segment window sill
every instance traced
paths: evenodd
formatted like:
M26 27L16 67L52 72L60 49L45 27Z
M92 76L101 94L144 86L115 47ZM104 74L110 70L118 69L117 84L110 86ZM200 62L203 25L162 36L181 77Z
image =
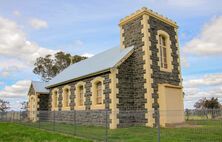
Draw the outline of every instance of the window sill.
M74 110L85 110L85 106L76 106L75 105Z
M71 107L62 107L62 110L66 110L66 111L71 109L69 108Z
M52 108L52 111L58 111L59 110L57 106L56 108Z
M167 69L163 68L160 67L160 71L168 72L172 72L172 69L168 68Z
M91 105L91 109L93 110L100 109L105 109L105 104L101 104L99 105Z

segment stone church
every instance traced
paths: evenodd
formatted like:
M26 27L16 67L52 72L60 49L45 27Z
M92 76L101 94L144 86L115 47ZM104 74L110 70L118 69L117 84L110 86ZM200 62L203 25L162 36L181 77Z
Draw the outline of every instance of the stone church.
M154 113L158 110L160 114L160 125L165 126L168 124L184 122L184 112L183 97L179 47L178 40L178 27L175 22L155 12L146 8L142 8L134 13L120 20L119 26L120 28L120 48L112 48L87 59L71 65L60 73L47 83L36 82L32 82L30 89L28 93L29 99L29 111L33 111L32 120L36 119L35 111L45 110L66 112L73 110L80 112L79 119L88 119L92 120L105 117L101 111L109 110L109 127L113 129L127 125L137 123L152 127L156 125L157 120ZM98 117L90 115L97 111ZM124 115L125 112L133 112L128 115ZM142 112L137 115L136 111ZM91 113L83 113L87 111Z

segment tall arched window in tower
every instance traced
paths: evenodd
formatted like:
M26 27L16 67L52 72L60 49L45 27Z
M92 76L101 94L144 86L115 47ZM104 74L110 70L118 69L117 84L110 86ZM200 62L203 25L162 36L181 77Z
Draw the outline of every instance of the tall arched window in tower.
M173 61L171 54L172 53L170 37L168 33L164 31L160 30L158 30L156 38L158 42L157 46L158 48L158 52L159 50L158 55L159 59L158 64L160 66L160 70L163 71L171 72L172 70L172 59Z
M167 59L167 46L166 41L167 43L166 38L165 36L161 34L160 36L159 34L159 42L160 52L160 56L161 68L163 68L167 69L168 68Z

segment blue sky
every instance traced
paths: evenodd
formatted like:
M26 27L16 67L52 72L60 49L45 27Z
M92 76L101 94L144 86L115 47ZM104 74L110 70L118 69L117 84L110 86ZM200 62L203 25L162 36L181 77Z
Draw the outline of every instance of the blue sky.
M69 0L64 1L42 0L35 1L33 0L19 0L21 1L9 0L6 1L0 0L0 97L8 100L11 102L13 109L18 108L20 102L26 99L25 95L27 91L29 80L39 80L39 77L32 73L33 64L34 58L50 53L54 53L59 50L69 52L73 54L86 55L91 56L110 48L119 46L120 42L120 33L118 25L120 19L128 15L145 6L177 22L179 26L179 36L181 52L182 68L186 97L185 95L185 107L192 108L194 102L202 97L209 97L213 96L222 98L222 67L220 64L222 52L221 42L222 34L222 8L221 10L222 1L216 0L188 0L184 1L172 0L113 0L109 1L95 0L85 1L77 0L73 1Z

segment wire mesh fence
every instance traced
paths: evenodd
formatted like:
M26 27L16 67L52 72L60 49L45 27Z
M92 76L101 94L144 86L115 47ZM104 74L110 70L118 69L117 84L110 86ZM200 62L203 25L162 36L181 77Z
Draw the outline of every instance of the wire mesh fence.
M222 142L222 110L218 109L210 110L204 109L206 110L187 110L183 111L177 110L169 111L159 111L147 112L143 110L133 110L129 111L123 110L118 112L117 117L119 118L118 127L117 129L110 129L111 118L110 117L110 110L91 111L84 110L74 111L76 110L68 111L43 111L29 112L23 111L17 112L13 111L9 112L0 112L0 122L13 122L33 127L67 134L76 136L95 141L126 142L130 141L132 142L136 141L157 142ZM154 125L151 127L147 127L147 120L146 115L151 114L154 120Z

